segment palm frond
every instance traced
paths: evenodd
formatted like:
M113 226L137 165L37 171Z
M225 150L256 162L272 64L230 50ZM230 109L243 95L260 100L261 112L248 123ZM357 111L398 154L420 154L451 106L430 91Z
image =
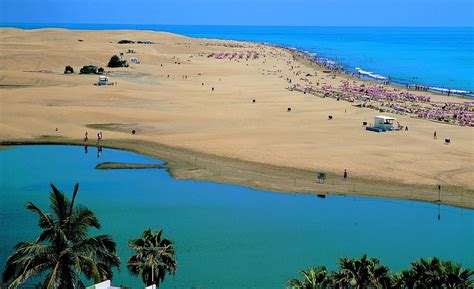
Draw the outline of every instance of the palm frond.
M32 277L46 273L42 288L73 288L77 281L79 287L84 287L79 275L84 274L88 279L92 278L96 281L101 281L105 277L110 278L112 274L112 268L120 266L120 260L116 254L116 244L109 235L101 235L93 237L88 236L89 228L100 228L100 224L94 213L85 207L75 205L79 185L75 184L72 201L70 203L66 196L51 183L52 191L49 196L51 209L53 214L46 213L31 202L27 203L26 208L39 216L39 226L42 230L35 242L20 242L14 247L14 251L8 259L3 274L3 282L11 282L11 288L16 288Z
M29 210L35 213L39 216L39 224L40 228L44 229L50 227L54 226L54 222L51 215L49 214L44 213L44 212L31 202L27 202L26 207Z
M50 184L52 191L50 195L50 208L55 212L57 219L58 217L58 222L63 223L66 219L68 215L69 203L65 195L61 192L52 184Z

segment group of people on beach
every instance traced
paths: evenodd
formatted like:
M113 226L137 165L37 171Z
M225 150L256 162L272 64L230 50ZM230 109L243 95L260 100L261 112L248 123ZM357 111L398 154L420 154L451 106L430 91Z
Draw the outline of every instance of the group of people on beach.
M99 158L102 154L102 147L99 145L97 145L97 158ZM97 133L97 142L99 143L103 138L102 130ZM88 137L88 132L86 131L84 135L84 142L87 142L89 138ZM88 145L86 145L85 144L84 149L85 154L88 154Z
M261 56L260 55L257 51L253 50L248 50L244 52L241 51L237 52L223 52L211 53L206 57L211 58L223 60L253 60L257 59Z
M369 84L341 79L339 87L333 87L332 85L324 83L320 86L319 81L314 83L306 77L301 77L299 81L295 81L287 89L326 97L330 97L351 102L360 102L358 105L378 110L382 112L389 112L399 114L407 114L415 117L439 121L464 126L474 126L474 101L456 102L437 102L433 100L428 96L420 94L415 94L410 91L411 86L407 85L406 91L376 83ZM291 71L296 75L304 74L311 75L303 71L297 60L303 58L308 59L320 67L328 70L323 72L331 73L333 80L336 72L346 72L332 62L307 53L301 52L295 49L289 49L292 58L287 60L286 63ZM414 85L413 88L417 91L426 91L430 90L430 86ZM447 90L448 96L451 90ZM391 78L388 78L388 84Z
M429 91L429 86L415 85L413 86L414 90L419 91L425 91L425 92ZM406 86L407 90L409 90L412 86L411 87L408 83Z
M474 126L474 101L456 102L439 102L432 100L430 96L413 93L409 90L413 87L415 91L429 91L431 87L422 85L407 86L405 91L400 89L376 83L370 84L342 79L337 87L323 82L321 86L318 80L314 82L307 76L316 76L317 72L311 73L304 72L300 60L313 62L335 80L337 73L346 72L343 68L333 61L328 60L309 53L289 48L277 49L279 46L263 48L257 44L245 44L229 42L224 44L208 44L215 46L223 46L233 48L246 48L242 51L224 52L207 54L208 58L224 59L265 58L269 55L279 58L283 58L290 71L299 78L294 79L286 77L289 90L302 92L325 97L330 97L350 102L358 102L358 106L374 109L379 111L405 115L464 126ZM270 70L261 69L263 75L275 75L280 74L280 78L284 78L280 69ZM386 78L385 84L390 83L390 78ZM284 53L289 51L289 55Z
M359 106L397 114L404 114L414 116L420 118L428 119L465 126L474 126L474 102L439 102L431 100L431 97L424 95L418 95L407 91L403 91L378 84L361 84L354 81L351 83L347 80L341 80L339 87L334 87L325 83L321 86L314 84L308 80L303 80L304 84L297 83L293 85L288 89L325 97L330 97L351 102L360 102Z
M102 131L99 131L97 134L97 141L99 142L103 139L103 135ZM87 142L89 138L88 137L88 133L86 130L84 137L84 141Z

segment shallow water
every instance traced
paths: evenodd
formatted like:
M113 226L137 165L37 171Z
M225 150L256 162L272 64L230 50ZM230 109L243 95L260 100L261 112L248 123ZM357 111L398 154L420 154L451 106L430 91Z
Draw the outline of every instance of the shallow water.
M437 256L455 261L474 269L472 246L474 242L474 211L446 206L439 206L427 203L370 198L329 196L324 199L311 195L276 193L250 189L242 186L190 181L178 181L171 178L165 170L150 169L138 170L94 170L99 162L156 163L161 161L131 153L106 148L98 159L96 148L90 148L86 155L83 147L59 146L19 146L0 151L0 269L3 269L6 260L16 242L34 239L38 233L36 216L24 208L26 201L32 201L43 209L47 208L50 181L70 195L75 181L80 183L78 202L87 206L96 212L103 226L100 232L111 234L117 243L122 263L121 271L114 276L113 284L143 288L140 279L128 275L125 263L131 252L127 247L127 240L138 237L145 228L164 229L165 236L175 241L178 258L178 270L175 277L168 277L161 288L257 288L261 289L282 288L288 279L296 277L299 271L313 265L325 265L334 270L338 256L356 257L364 253L380 258L382 262L397 271L407 267L410 261L420 257Z

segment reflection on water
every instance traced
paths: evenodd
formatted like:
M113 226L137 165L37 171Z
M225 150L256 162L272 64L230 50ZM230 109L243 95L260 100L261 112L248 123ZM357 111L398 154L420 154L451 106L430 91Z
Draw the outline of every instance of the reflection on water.
M161 161L131 153L103 148L103 154L87 154L87 147L45 146L22 146L0 151L0 245L0 270L15 243L22 240L31 240L38 235L37 218L23 207L28 200L47 210L49 183L53 183L66 192L71 192L75 181L81 183L77 201L95 211L102 224L102 233L110 233L117 243L122 262L121 271L115 274L114 283L139 288L143 287L140 280L128 274L125 264L130 252L127 241L140 235L144 228L164 228L164 234L176 242L178 261L177 275L166 280L161 288L189 288L193 287L212 288L283 288L286 281L297 276L299 270L316 265L325 265L332 269L336 268L336 259L341 256L359 256L365 253L378 258L395 271L408 267L409 262L420 257L437 256L462 263L466 267L474 268L474 260L471 255L474 238L474 212L470 210L429 203L361 197L346 197L275 193L256 190L234 185L172 180L165 170L152 169L132 170L94 170L95 166L102 162L117 162L155 164Z
M441 208L440 210L441 207L439 203L438 206L438 220L440 220L441 216L440 212Z

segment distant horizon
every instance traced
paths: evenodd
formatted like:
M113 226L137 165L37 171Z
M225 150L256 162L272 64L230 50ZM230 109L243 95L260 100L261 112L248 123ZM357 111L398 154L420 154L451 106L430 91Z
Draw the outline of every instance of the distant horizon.
M380 25L290 25L292 24L284 25L260 24L259 25L249 24L167 24L159 23L161 24L141 23L102 23L84 22L78 23L56 22L0 22L0 26L4 28L4 25L110 25L121 26L119 25L128 26L218 26L241 27L308 27L349 28L470 28L474 29L474 25L470 26L408 26Z

